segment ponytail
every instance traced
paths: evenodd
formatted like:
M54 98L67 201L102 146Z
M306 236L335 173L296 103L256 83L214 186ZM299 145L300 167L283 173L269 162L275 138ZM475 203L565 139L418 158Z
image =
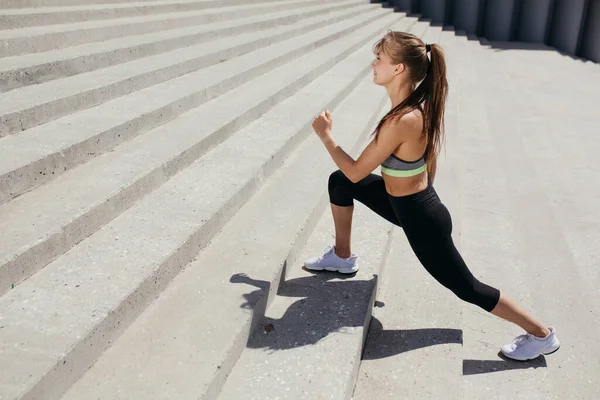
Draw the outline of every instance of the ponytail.
M427 45L431 47L430 59L426 76L421 85L424 92L424 134L427 138L426 157L426 161L428 165L428 173L431 173L430 169L438 155L442 144L444 140L444 125L445 107L448 91L448 84L446 76L446 68L445 57L442 49L438 44Z

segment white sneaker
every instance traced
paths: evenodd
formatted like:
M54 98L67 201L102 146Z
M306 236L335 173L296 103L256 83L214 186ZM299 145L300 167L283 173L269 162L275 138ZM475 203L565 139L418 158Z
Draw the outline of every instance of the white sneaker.
M541 354L548 355L558 350L560 346L560 342L556 336L554 328L549 327L550 333L546 338L539 338L529 333L518 336L512 343L501 346L501 352L507 357L516 360L523 361L535 359Z
M346 274L354 273L358 270L357 259L357 254L352 254L352 256L348 258L340 258L335 252L335 246L331 246L322 256L312 258L306 261L304 265L307 269L320 271L319 270L335 271Z

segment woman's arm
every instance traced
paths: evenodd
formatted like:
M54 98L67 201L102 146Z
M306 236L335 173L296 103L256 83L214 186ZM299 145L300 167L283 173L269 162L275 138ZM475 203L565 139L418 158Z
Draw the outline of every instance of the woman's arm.
M401 120L386 124L380 130L377 140L372 140L356 161L345 152L334 140L331 131L331 120L329 112L323 112L313 123L313 127L325 146L331 157L343 174L353 182L358 182L367 176L381 164L384 160L390 156L401 143L400 135L398 134L398 130L406 129L402 125L406 123Z

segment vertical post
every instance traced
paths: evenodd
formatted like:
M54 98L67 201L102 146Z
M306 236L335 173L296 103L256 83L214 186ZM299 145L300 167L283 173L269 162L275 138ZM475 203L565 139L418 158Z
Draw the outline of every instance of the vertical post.
M584 23L583 32L581 43L581 50L580 55L583 57L600 64L600 0L592 0L589 5Z
M420 12L424 17L429 19L435 23L439 23L443 24L445 22L446 8L446 0L420 0Z
M545 43L548 29L550 22L552 13L551 12L554 1L552 0L522 0L520 16L518 23L517 34L517 40L527 42Z
M514 18L517 4L516 0L488 0L486 6L484 18L484 36L491 41L510 41L512 37Z
M550 44L558 49L574 56L577 52L582 32L584 13L587 7L587 0L556 0L550 33Z
M458 30L464 31L468 34L477 34L478 32L480 16L480 9L482 6L482 0L453 0L452 21L452 25Z
M413 13L417 11L417 4L415 0L392 0L392 5L396 8L402 11L409 13Z

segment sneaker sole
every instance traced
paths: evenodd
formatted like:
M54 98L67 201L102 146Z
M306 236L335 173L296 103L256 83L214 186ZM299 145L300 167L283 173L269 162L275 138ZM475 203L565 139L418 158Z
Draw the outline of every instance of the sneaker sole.
M351 269L343 269L332 267L326 267L322 268L316 267L310 267L305 265L304 267L310 270L315 271L322 271L324 270L334 272L338 272L344 274L352 274L358 271L358 267Z
M519 361L528 361L533 360L537 358L541 355L548 355L552 354L556 352L560 349L560 344L557 348L547 352L542 352L537 355L533 357L527 358L518 358L510 356L505 353L501 350L501 353L506 357L512 360Z

